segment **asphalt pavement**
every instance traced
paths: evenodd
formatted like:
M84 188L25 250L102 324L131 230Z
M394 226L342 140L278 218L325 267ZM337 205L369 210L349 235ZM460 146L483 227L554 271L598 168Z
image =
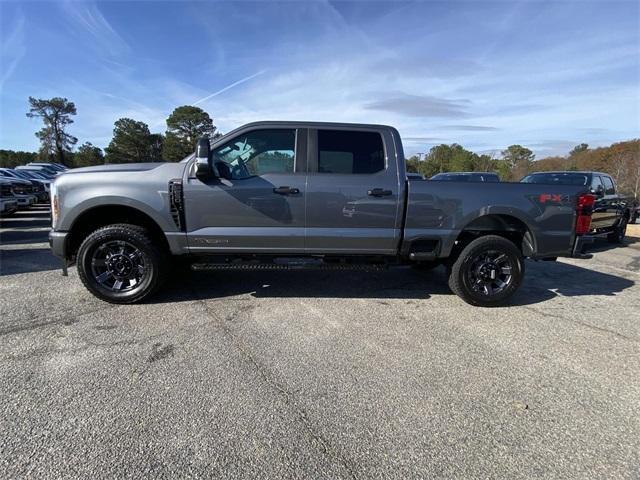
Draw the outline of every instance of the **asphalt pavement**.
M593 260L564 259L558 262L528 262L525 283L508 308L484 309L467 305L448 290L443 269L421 273L405 267L382 272L254 271L198 272L177 277L146 304L119 307L97 300L83 288L73 267L64 278L47 245L48 210L43 205L0 221L0 478L306 478L310 479L507 478L640 478L640 238L629 238L622 248L598 242Z

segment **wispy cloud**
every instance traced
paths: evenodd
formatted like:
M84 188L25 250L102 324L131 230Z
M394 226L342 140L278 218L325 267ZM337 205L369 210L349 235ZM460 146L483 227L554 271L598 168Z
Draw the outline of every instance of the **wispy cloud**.
M118 33L107 20L99 9L94 3L82 2L76 2L68 0L61 4L68 19L79 31L88 33L93 42L93 46L98 49L100 53L106 54L112 56L117 56L124 53L128 53L131 49L127 43Z
M371 110L380 110L413 117L419 117L426 118L430 117L447 118L460 118L468 116L467 108L469 104L469 100L456 100L432 96L405 94L399 94L385 99L372 102L365 104L365 108Z
M14 73L19 63L26 53L25 38L24 32L25 26L25 18L23 14L19 13L16 19L13 23L13 28L8 32L7 36L1 39L0 56L0 91L5 83Z
M428 143L439 142L443 140L442 138L435 137L413 136L403 136L402 138L403 142L420 143Z
M496 131L500 129L491 126L469 125L444 125L436 128L439 130L462 131L476 131L480 132L485 131Z
M254 78L265 73L267 71L263 70L241 79L230 84L217 91L197 100L191 104L194 106L203 103L225 92Z

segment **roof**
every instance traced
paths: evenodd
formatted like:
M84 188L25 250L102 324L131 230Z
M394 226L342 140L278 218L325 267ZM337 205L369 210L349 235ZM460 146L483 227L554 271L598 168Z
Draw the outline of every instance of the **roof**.
M474 174L485 175L489 174L494 175L499 175L495 172L477 171L460 172L462 171L451 171L449 172L441 172L434 175L434 176L439 175L469 175Z
M592 171L540 171L536 172L532 172L527 175L546 174L574 174L593 175L591 174L610 176L610 174L602 172Z
M392 126L377 124L344 123L332 122L299 121L271 121L260 121L248 123L240 126L226 133L219 139L215 139L214 142L218 143L220 139L225 138L247 128L260 127L301 128L299 127L314 128L333 128L342 129L346 128L375 129L389 129L393 131L397 134L397 130Z
M351 123L333 122L307 121L296 121L274 120L267 121L257 121L246 124L239 127L240 128L259 126L292 126L315 127L322 127L347 128L351 127L362 128L385 128L394 129L394 127L388 125L376 124Z

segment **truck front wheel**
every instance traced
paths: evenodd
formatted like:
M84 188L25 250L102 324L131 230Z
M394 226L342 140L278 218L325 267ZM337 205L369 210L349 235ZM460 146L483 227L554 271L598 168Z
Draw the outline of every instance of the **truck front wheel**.
M468 303L477 306L491 307L503 305L516 291L522 282L524 274L524 260L521 252L514 243L502 237L494 235L487 235L474 240L465 247L453 264L449 276L449 285L452 291Z
M87 289L95 296L110 303L127 304L138 302L155 292L162 283L166 275L168 264L165 254L154 242L148 230L139 226L127 224L114 224L99 229L90 234L82 243L78 251L77 262L79 277Z

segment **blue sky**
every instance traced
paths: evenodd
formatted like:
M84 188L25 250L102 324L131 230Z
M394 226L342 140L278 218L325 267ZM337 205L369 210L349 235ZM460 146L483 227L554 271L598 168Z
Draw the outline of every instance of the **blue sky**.
M164 132L166 116L178 105L195 104L208 111L223 133L250 121L271 119L345 121L393 124L400 130L408 153L425 152L434 144L456 142L476 151L498 150L516 142L528 146L540 156L565 153L578 142L600 145L640 137L640 3L619 1L530 1L304 2L29 2L0 2L1 49L0 148L35 150L38 146L34 133L40 126L37 120L25 118L28 97L64 96L75 102L78 112L69 133L104 148L111 138L114 120L125 116L148 123L152 132Z

